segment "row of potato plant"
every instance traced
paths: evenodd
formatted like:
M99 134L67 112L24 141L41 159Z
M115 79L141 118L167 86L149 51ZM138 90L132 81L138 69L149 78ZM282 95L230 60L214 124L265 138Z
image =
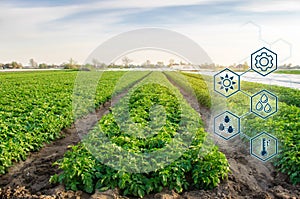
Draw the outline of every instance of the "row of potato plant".
M190 107L178 90L168 80L163 73L154 72L128 92L115 106L111 108L111 112L102 117L97 126L84 138L80 144L72 147L61 160L56 163L63 172L52 177L50 182L59 182L65 184L68 189L76 190L80 189L90 193L98 189L102 191L118 187L124 195L132 195L142 197L146 194L160 192L164 187L175 190L180 193L184 190L195 188L213 188L223 179L227 177L229 166L225 155L218 151L217 147L207 140L203 125L198 113Z
M0 94L1 98L0 105L0 174L4 174L13 163L21 160L25 160L29 152L40 150L44 143L54 140L60 137L60 133L62 129L70 126L74 121L72 102L74 98L74 87L78 73L73 71L53 72L34 72L0 73L0 85L1 83ZM124 76L124 72L103 72L100 80L97 84L96 97L93 102L95 106L102 104L110 98L114 90L116 84L120 77ZM141 72L132 77L129 82L124 82L124 88L129 86L133 82L146 75L148 72ZM88 77L99 76L98 72L83 72ZM76 112L80 115L86 114L86 112Z
M300 183L300 129L300 107L299 109L300 90L278 86L261 84L260 83L244 82L244 81L240 83L242 89L247 95L240 92L227 99L225 99L215 94L212 95L212 97L221 99L214 99L214 101L221 100L225 101L228 109L240 116L249 112L250 100L249 96L253 95L263 89L266 89L270 91L278 97L278 112L266 119L262 119L254 114L250 114L243 117L241 121L242 133L246 135L250 138L262 132L267 132L277 137L279 141L279 153L272 161L278 170L288 175L292 183L296 184ZM188 80L198 78L198 81L203 81L203 76L198 74L188 74L184 74ZM197 96L197 98L205 98L208 96L204 93L200 93L201 96ZM243 137L246 142L250 141L244 137ZM212 81L212 78L207 76L204 78L211 78L210 82ZM198 87L194 83L194 87Z

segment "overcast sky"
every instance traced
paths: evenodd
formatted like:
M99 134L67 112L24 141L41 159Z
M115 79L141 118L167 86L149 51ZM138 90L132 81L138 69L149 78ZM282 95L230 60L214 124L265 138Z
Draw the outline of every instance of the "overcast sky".
M140 28L151 27L158 27L176 31L190 38L199 44L208 54L216 64L229 64L249 61L249 55L256 50L264 46L270 48L278 54L280 63L287 63L300 64L300 0L257 0L253 1L233 0L135 0L87 0L83 1L75 0L0 0L1 9L0 16L0 64L15 60L28 66L30 58L34 58L37 62L42 62L59 64L66 61L72 57L80 63L83 63L90 53L104 41L120 33Z

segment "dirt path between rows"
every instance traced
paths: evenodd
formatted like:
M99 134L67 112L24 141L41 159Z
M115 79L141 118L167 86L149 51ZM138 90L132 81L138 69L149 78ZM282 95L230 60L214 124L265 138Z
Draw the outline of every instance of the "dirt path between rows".
M62 138L45 145L40 151L31 153L27 158L26 161L15 163L8 171L5 175L0 176L0 198L68 198L90 198L91 195L78 191L80 192L65 191L63 186L56 184L51 184L49 180L51 176L60 172L61 172L53 163L62 158L66 151L69 150L70 146L76 145L82 139L80 139L83 135L88 133L103 116L109 112L111 106L115 105L123 96L127 94L129 90L149 75L150 73L137 81L120 93L115 95L108 101L95 110L95 112L91 113L75 122L70 128L64 129L60 132Z
M277 198L279 199L300 198L300 186L293 186L289 181L288 177L281 173L277 172L273 165L270 163L264 163L252 157L249 152L249 148L248 144L242 141L238 136L232 140L226 141L215 135L210 125L211 113L206 107L201 107L197 101L196 96L188 93L171 79L168 78L171 83L178 88L189 104L201 115L202 119L205 123L205 127L210 136L219 147L220 151L224 153L226 156L230 165L231 172L227 180L223 182L215 189L208 191L196 191L185 193L192 198L259 198L266 199Z
M77 144L80 140L76 127L81 126L80 130L83 134L89 130L102 116L108 112L110 107L126 94L130 88L125 91L104 104L100 108L96 110L96 114L91 114L80 120L70 128L61 131L63 138L46 145L38 152L34 152L28 157L26 161L18 163L11 167L6 175L0 176L0 198L42 198L46 199L63 198L72 198L76 199L83 198L100 198L98 199L127 198L119 195L117 190L110 190L104 193L87 194L80 191L75 192L71 191L66 191L62 185L54 184L49 183L49 177L61 171L52 165L56 160L61 159L70 146ZM230 164L231 172L228 179L212 190L197 190L185 192L179 195L172 191L165 190L161 193L145 196L146 199L176 199L229 198L245 198L270 199L274 198L285 199L293 199L300 198L300 186L294 186L289 183L287 176L277 172L270 163L264 164L250 156L248 146L238 138L226 142L210 134L213 140L219 145L220 149L226 156ZM205 124L207 132L212 132L208 124L211 114L207 108L199 106L195 96L191 95L178 86L174 81L170 80L171 83L177 87L185 98L195 110L199 112Z

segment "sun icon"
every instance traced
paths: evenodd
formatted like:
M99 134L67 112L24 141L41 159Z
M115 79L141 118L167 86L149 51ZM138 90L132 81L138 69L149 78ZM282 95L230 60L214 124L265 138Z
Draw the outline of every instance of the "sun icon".
M220 89L224 89L227 93L229 90L230 89L232 89L233 91L234 87L233 85L237 84L235 83L237 82L233 81L234 76L230 77L228 76L230 75L226 74L225 77L220 76L222 77L220 77L221 81L217 83L221 85Z

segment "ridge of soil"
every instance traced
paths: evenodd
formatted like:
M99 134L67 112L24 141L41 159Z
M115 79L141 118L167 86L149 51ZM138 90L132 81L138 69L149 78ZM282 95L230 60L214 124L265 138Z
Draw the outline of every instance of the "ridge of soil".
M0 198L67 198L77 197L82 198L90 198L90 194L79 192L66 191L63 186L56 184L52 184L48 181L52 175L57 174L61 172L53 163L62 158L67 150L72 146L80 142L82 136L88 133L101 118L110 111L110 107L117 103L129 90L149 75L150 73L140 79L134 82L128 87L123 90L123 91L112 96L112 98L103 104L93 112L77 120L71 127L63 129L61 132L61 138L44 145L42 149L36 152L32 152L25 161L20 161L9 168L7 173L3 175L0 175Z
M211 117L211 113L209 109L198 104L196 96L187 92L170 78L166 75L168 79L173 85L179 89L181 93L190 105L200 114L202 119L205 123L205 128L211 138L219 146L219 150L226 155L228 161L230 166L231 173L229 173L228 180L222 182L219 186L212 190L191 191L184 194L188 198L254 198L271 199L275 198L282 199L292 199L300 198L300 185L292 185L289 180L288 176L276 171L275 167L270 162L264 163L252 157L250 154L249 146L238 137L236 137L229 141L227 141L215 135L212 129L209 125L209 121Z
M110 110L108 109L122 97L136 84L127 89L104 104L96 110L95 114L91 114L79 120L69 128L61 131L62 138L44 146L44 148L37 152L33 152L25 161L17 163L9 169L7 174L0 176L0 198L41 198L45 199L68 198L72 198L77 199L81 198L118 199L127 198L120 195L117 189L101 193L97 192L93 195L85 193L81 191L66 191L62 185L49 183L49 177L62 171L52 165L54 162L63 157L64 153L68 150L70 145L75 145L80 141L80 132L78 135L76 127L81 125L81 133L85 133L105 114ZM212 190L199 190L187 191L179 195L173 191L163 190L161 193L145 196L146 199L187 199L234 198L281 199L295 199L300 198L300 185L295 186L290 184L287 176L281 173L277 172L271 163L263 163L255 159L249 155L249 148L240 139L236 138L230 141L225 141L211 135L212 139L216 142L220 149L226 156L230 165L231 172L227 180L223 181L220 185ZM196 97L186 92L172 80L168 78L171 83L179 89L181 93L190 104L201 116L205 124L206 132L212 132L208 125L211 115L210 110L198 104ZM137 83L144 78L135 82Z

